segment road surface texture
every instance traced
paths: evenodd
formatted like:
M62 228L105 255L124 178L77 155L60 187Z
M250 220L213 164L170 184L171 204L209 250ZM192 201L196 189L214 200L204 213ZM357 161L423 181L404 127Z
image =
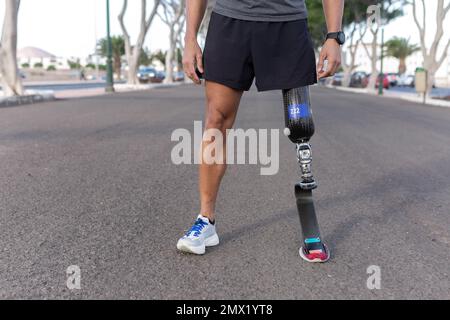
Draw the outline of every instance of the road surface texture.
M177 252L175 242L192 223L198 212L196 165L172 165L170 154L176 143L170 141L173 130L183 128L193 131L194 120L202 120L204 107L202 88L185 86L0 109L0 298L101 299L414 299L450 298L450 109L420 105L399 100L341 92L325 88L313 88L313 105L317 131L313 138L314 170L319 186L314 195L323 235L332 251L332 260L323 266L304 263L298 255L300 232L293 190L299 172L293 144L280 133L280 171L275 176L260 176L260 165L235 165L230 167L221 189L217 225L222 245L208 250L206 256L193 256ZM283 129L282 101L280 92L257 93L253 91L244 96L236 127L246 129L252 128ZM81 290L68 290L66 270L71 264L81 268ZM381 267L381 290L367 289L367 268L372 265Z

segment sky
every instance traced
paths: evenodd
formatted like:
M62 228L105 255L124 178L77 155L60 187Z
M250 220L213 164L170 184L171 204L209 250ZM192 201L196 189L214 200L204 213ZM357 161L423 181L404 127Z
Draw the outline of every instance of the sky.
M86 57L94 51L96 40L105 36L106 28L105 0L22 0L19 15L19 32L18 47L33 46L43 49L57 56L66 57ZM419 44L418 32L413 19L411 7L407 7L405 16L397 19L386 27L385 36L386 40L396 36L411 38L411 42ZM148 34L145 45L151 50L162 49L167 49L168 45L167 33L168 29L157 17ZM126 24L133 39L135 39L139 30L139 16L140 0L130 0L126 20ZM111 6L111 29L113 35L121 33L117 18L122 6L123 0L110 0ZM431 42L435 30L433 13L436 7L437 0L427 0L428 22L427 41ZM446 39L450 39L450 13L445 22ZM4 1L0 0L0 19L3 20L4 10ZM148 11L150 11L154 1L148 0Z
M86 57L95 50L96 40L106 36L106 0L22 0L19 14L18 47L32 46L40 48L55 55L65 57ZM145 45L152 49L166 49L168 45L167 34L168 28L156 17L147 37ZM140 0L130 0L125 21L133 42L139 32L140 6ZM117 17L122 7L123 0L110 0L111 10L111 33L118 36L121 32ZM3 21L4 9L4 0L0 0L0 21ZM148 0L148 13L152 9L153 1Z

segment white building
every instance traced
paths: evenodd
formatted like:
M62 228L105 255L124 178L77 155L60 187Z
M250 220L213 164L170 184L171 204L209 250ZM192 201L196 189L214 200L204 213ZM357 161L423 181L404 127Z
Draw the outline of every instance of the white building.
M435 81L437 86L446 87L450 87L450 49L447 56L447 57L436 74L436 79ZM370 74L371 70L371 61L366 52L362 44L359 44L357 50L355 59L356 61L356 67L355 71L364 71ZM418 51L407 58L406 62L407 68L406 74L414 74L416 67L423 67L423 61L422 52ZM392 57L384 57L384 65L383 69L385 73L392 72L398 72L399 60ZM348 64L350 60L350 55L346 54L344 49L344 59ZM379 44L377 51L381 54L381 47ZM369 51L371 50L371 44L366 44ZM378 60L378 68L380 69L381 60Z
M97 64L102 65L106 65L107 63L107 58L96 54L91 54L85 59L84 64L84 65L91 64L95 65Z
M61 70L70 69L68 64L67 59L60 57L54 55L41 49L33 47L24 47L26 48L19 49L17 53L18 63L20 68L23 64L28 64L32 68L37 64L42 64L43 68L46 69L50 66L54 66L57 69Z

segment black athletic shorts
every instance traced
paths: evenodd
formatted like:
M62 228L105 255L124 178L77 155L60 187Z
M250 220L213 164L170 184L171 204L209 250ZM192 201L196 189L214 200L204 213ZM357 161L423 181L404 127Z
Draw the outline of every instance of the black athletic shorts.
M213 12L211 17L204 50L204 76L205 80L219 83L238 90L249 91L255 77L258 91L295 88L317 83L317 79L315 53L308 29L306 19L283 22L262 22L241 20L228 17Z

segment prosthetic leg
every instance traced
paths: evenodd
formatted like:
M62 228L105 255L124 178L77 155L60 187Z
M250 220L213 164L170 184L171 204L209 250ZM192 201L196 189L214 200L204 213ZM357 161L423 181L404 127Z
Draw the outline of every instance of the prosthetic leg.
M311 166L312 162L312 151L309 141L314 134L315 130L312 114L310 99L309 86L292 89L283 90L283 96L285 112L285 121L286 127L284 133L296 146L297 156L301 171L301 176L300 180L295 186L295 192L297 207L299 213L304 242L299 252L301 257L308 262L326 262L329 258L329 251L321 239L317 218L315 212L312 191L317 188L317 184L312 172Z

